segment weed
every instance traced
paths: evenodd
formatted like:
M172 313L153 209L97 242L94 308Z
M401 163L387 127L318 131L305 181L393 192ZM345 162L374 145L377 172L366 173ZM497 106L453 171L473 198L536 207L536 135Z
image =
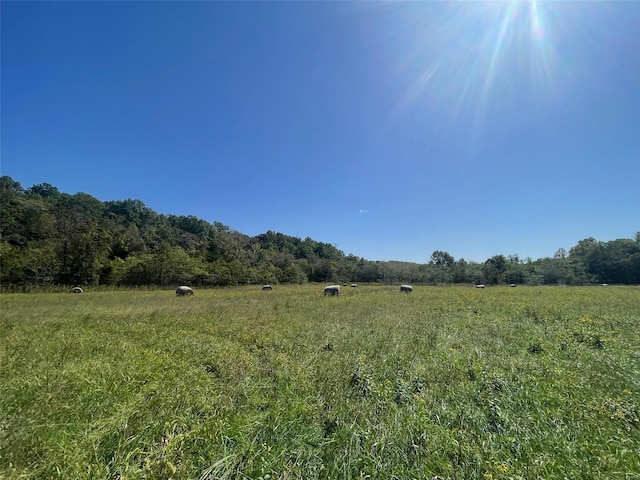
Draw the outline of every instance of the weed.
M538 354L543 353L544 349L540 343L533 343L532 345L531 343L527 349L528 352L532 354Z
M349 379L349 386L354 394L356 396L360 398L370 397L372 395L374 383L370 373L364 371L362 366L359 361Z

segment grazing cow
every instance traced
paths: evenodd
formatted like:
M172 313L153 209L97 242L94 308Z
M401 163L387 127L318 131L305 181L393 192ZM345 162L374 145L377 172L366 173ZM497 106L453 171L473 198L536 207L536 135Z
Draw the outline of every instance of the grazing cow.
M264 285L262 288L263 291L269 291L273 289L273 287L271 285L267 284L268 285Z
M333 296L341 294L340 293L340 285L332 285L324 288L324 295L329 295Z
M70 291L70 293L75 293L73 294L79 293L83 293L83 292L82 288L78 287L73 287Z
M176 291L176 296L192 296L195 294L194 293L193 289L187 286L179 286Z
M516 285L517 284L514 283L510 284L510 287L516 287Z
M407 293L412 292L413 288L412 286L408 285L401 285L400 288L400 292L402 292Z
M351 286L352 288L356 288L357 286L357 284L356 283L352 283Z
M479 284L475 286L477 287L475 288L479 288L484 289L485 287L486 286L482 284Z

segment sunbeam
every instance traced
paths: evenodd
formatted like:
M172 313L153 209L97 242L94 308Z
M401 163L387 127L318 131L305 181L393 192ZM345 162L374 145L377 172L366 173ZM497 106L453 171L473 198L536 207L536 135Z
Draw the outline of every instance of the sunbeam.
M533 0L512 0L504 2L464 2L434 6L431 1L428 5L411 4L402 8L400 23L394 25L392 43L398 56L397 80L406 87L398 94L392 114L393 124L400 123L404 115L416 108L425 107L443 122L467 126L472 130L470 138L480 135L488 117L525 103L551 102L559 94L565 79L570 77L571 61L559 62L555 41L563 32L558 31L563 25L554 24L546 14L550 6L554 9L557 17L572 5L552 5ZM448 125L431 125L436 131ZM567 46L580 45L575 40ZM571 54L565 51L565 61ZM573 31L572 40L579 31Z

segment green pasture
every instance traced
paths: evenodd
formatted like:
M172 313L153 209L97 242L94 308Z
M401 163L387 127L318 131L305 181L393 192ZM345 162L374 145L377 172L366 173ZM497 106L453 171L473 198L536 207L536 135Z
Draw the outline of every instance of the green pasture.
M173 290L93 291L88 287L83 294L55 293L0 294L0 479L397 479L640 479L640 287L438 287L416 286L411 294L400 294L398 286L363 285L343 288L341 297L323 297L323 285L277 286L270 293L255 287L196 290L195 297L176 297Z

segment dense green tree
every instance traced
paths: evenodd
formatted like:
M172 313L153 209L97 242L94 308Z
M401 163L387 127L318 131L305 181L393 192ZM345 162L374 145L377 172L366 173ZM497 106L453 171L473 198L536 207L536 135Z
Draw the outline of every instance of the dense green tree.
M594 237L590 237L579 241L577 245L571 248L569 252L569 256L577 257L583 259L587 257L596 249L600 242L598 242Z
M527 279L526 270L523 265L509 261L505 269L504 275L504 279L507 283L512 284L527 284Z
M50 184L46 183L40 183L42 184L35 185L28 189L27 194L33 196L44 198L55 197L61 195L58 189Z
M255 273L259 283L264 284L278 284L283 277L283 271L275 265L271 264L265 264Z
M466 262L464 258L461 258L455 262L452 268L452 281L455 283L468 283L472 281L469 277L468 272L468 262Z
M300 264L300 260L285 267L279 280L280 282L285 283L291 283L298 284L305 283L307 280L304 270Z
M455 261L454 257L447 252L438 250L435 250L431 256L430 263L437 266L446 267L451 267Z
M58 254L61 266L58 275L57 282L65 284L91 284L99 282L99 272L108 264L110 251L110 233L101 225L104 209L103 203L89 195L82 193L74 195L61 194L57 197L53 207L53 214L55 215L58 244Z
M5 242L15 245L25 245L28 240L25 236L25 227L24 225L25 213L28 207L28 203L24 197L24 191L19 182L15 182L9 176L1 176L0 181L0 238Z
M0 284L4 286L11 285L21 285L26 283L26 273L27 253L24 249L5 241L0 241Z
M128 256L147 252L147 249L143 237L137 225L132 223L125 227L121 226L114 227L112 230L112 242L110 252L110 258L117 258L126 259Z
M562 262L560 258L547 258L540 261L539 264L538 273L542 275L544 284L554 284L563 283L564 278L564 268L565 262Z
M151 265L153 264L153 254L141 254L143 255L132 256L128 257L124 262L123 270L116 272L121 275L120 278L121 284L133 286L146 285L150 285L154 284L156 279Z
M447 252L439 250L437 250L432 253L429 264L431 268L425 271L429 283L437 284L438 283L451 283L454 277L452 268L455 263L454 257Z
M541 284L640 283L640 231L632 238L602 242L590 237L581 241L567 252L560 248L552 258L522 260L516 255L497 255L482 263L456 261L447 251L435 250L427 264L387 261L373 261L345 254L332 244L319 242L307 237L303 239L272 231L251 238L219 222L209 223L194 216L160 215L137 200L128 200L102 202L85 193L70 195L45 182L26 189L6 175L0 179L0 280L3 289L26 285L42 286L57 284L154 285L170 286L182 283L201 285L238 285L255 283L362 282L435 284L446 283L504 283Z
M563 259L567 257L567 253L565 249L563 248L559 248L554 255L554 258L561 259Z
M635 263L637 258L636 255L640 253L640 246L634 240L628 239L619 239L611 241L599 243L587 256L585 260L586 269L590 273L596 276L601 283L640 283L640 277L638 277Z
M507 260L509 264L516 265L523 263L518 254L511 254L507 256Z
M483 268L483 271L485 279L485 283L494 284L498 284L504 282L504 275L506 271L508 262L504 255L495 255L486 261Z
M0 196L6 194L11 193L20 196L25 194L24 190L20 182L15 181L9 176L0 176Z
M163 286L176 285L181 285L188 282L193 274L190 259L186 252L181 248L177 246L173 246L168 243L162 243L153 253L149 260L147 267L152 279L152 283Z

